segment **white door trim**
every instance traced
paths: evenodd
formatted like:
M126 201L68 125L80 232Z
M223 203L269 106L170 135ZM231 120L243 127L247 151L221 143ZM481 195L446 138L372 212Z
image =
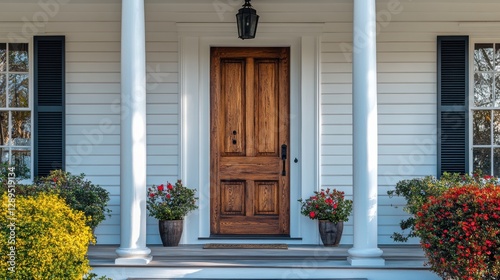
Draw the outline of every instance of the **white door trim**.
M241 40L237 38L235 24L182 23L177 25L179 34L180 74L180 155L180 170L181 178L187 185L198 189L199 203L199 210L187 217L182 243L193 244L207 242L199 239L209 237L210 233L210 102L210 47L215 46L238 47L290 47L290 112L291 116L290 129L291 182L290 191L290 233L292 238L303 238L299 240L292 240L288 243L319 244L317 230L312 221L300 215L299 198L308 196L320 186L319 158L320 138L319 119L320 113L319 77L320 57L320 36L324 24L259 24L256 39L250 40ZM298 162L294 163L296 157Z

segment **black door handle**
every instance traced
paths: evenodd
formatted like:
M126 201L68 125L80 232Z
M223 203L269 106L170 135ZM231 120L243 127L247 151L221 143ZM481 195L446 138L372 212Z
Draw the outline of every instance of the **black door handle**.
M286 176L286 168L287 152L287 145L285 144L284 143L281 147L281 158L283 162L282 176Z

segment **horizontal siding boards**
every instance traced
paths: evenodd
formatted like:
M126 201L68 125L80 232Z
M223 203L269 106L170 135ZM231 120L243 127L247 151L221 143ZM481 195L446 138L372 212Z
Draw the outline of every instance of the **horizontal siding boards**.
M178 176L179 149L178 138L178 81L177 35L170 33L162 33L156 34L148 31L147 38L150 42L147 43L147 120L148 146L147 150L148 174L147 181L148 185L161 183L167 180L174 181ZM111 121L113 130L104 136L102 143L104 150L107 145L119 144L119 129L120 119L116 106L120 99L120 75L119 56L120 50L119 41L113 42L99 41L88 44L84 47L79 45L89 38L76 38L70 59L74 73L70 75L72 92L69 106L78 118L90 112L89 117L96 113L104 118L95 120L80 124L73 124L69 130L77 136L83 131L88 131L92 125L98 124L105 119ZM102 225L102 229L97 232L99 242L103 244L116 244L119 239L119 222L120 216L119 207L119 185L112 197L113 216ZM108 184L119 182L119 156L96 167L92 166L98 157L99 150L95 150L77 169L82 169L96 177L116 174L118 178ZM152 237L148 235L147 242L155 244L159 241L154 239L157 231L157 222L153 220L148 220L148 232L154 233ZM119 153L119 145L112 148ZM105 94L104 98L94 96ZM108 171L102 173L101 168ZM92 68L98 69L99 74ZM111 170L105 166L112 166ZM120 34L118 29L115 34Z
M468 12L467 17L473 17L480 21L482 14L492 8L498 9L498 3L463 3L467 1L440 3L444 1L420 1L418 2L401 2L404 9L399 15L394 15L385 26L380 26L377 43L378 58L379 146L379 243L392 243L390 237L391 233L398 230L397 222L407 216L400 208L395 208L391 205L397 200L387 198L386 191L392 189L399 180L437 174L437 87L436 35L454 34L467 32L496 37L498 26L491 30L466 30L457 23L469 8L473 12ZM323 142L321 146L322 158L321 181L324 186L352 186L352 147L349 140L352 121L351 115L351 58L348 47L352 40L351 32L352 24L331 22L326 25L322 40L322 60L321 129ZM465 123L463 116L447 113L445 118L456 125ZM384 1L378 1L378 12L383 10ZM485 16L499 15L498 10ZM464 130L460 130L457 134L462 138ZM468 156L461 156L463 162ZM457 153L450 148L449 153ZM394 220L396 224L390 224Z
M387 195L387 191L393 189L397 181L430 175L436 175L437 159L437 118L436 33L456 32L457 28L456 23L418 23L404 22L400 24L391 22L386 28L382 28L378 37L378 87L379 131L379 208L379 243L392 243L391 234L399 229L398 222L407 217L401 207L395 208L394 204L401 203L401 199L390 199ZM345 52L345 44L349 44L353 38L345 38L353 26L333 23L327 26L328 33L323 35L322 48L322 59L321 130L322 134L321 181L324 187L352 187L352 151L351 84L352 67L349 54ZM411 242L417 243L418 239Z
M379 186L380 243L391 243L390 233L397 230L397 222L406 216L402 210L390 205L401 201L388 199L385 193L400 180L429 175L437 166L437 124L436 35L469 34L483 36L498 37L498 27L467 30L460 22L496 21L500 16L499 4L493 1L447 0L423 0L419 1L400 1L402 12L392 13L387 20L379 18L378 48L379 116L379 163L380 167ZM119 111L112 104L120 98L120 0L112 0L103 2L75 0L60 7L62 11L53 16L44 27L44 33L65 35L67 43L66 62L68 78L66 100L67 139L66 156L68 170L78 173L84 170L88 177L111 191L113 216L97 230L99 244L116 243L119 238L119 134L117 130L120 123ZM282 0L255 4L263 22L326 22L321 41L321 139L321 181L324 186L335 186L352 191L352 147L349 140L352 131L351 76L352 69L349 45L352 41L352 0L297 2L284 5ZM146 26L148 82L147 89L148 117L148 185L178 178L179 145L178 140L179 131L178 36L176 32L176 22L232 23L240 3L224 1L233 9L221 13L215 10L213 3L201 0L196 4L179 1L146 1ZM41 9L37 2L7 0L0 6L0 30L3 22L20 22L24 15L29 19ZM103 120L109 121L113 130L102 132L102 140L92 144L89 132L92 127L98 129ZM148 243L158 243L156 220L148 218ZM378 0L377 12L387 11L390 0ZM352 242L352 231L347 231L343 243ZM99 171L100 166L110 174Z
M60 34L66 36L66 132L67 144L65 148L67 170L75 174L84 173L93 182L107 189L111 195L110 207L113 211L111 217L106 219L96 231L98 244L115 244L119 243L120 197L120 136L120 48L120 27L121 5L119 0L112 4L102 3L71 3L61 7L62 12L54 16L43 30L49 34ZM178 70L178 39L174 22L166 22L164 17L156 15L152 22L149 14L147 20L146 46L147 54L147 90L148 176L147 185L158 184L167 180L174 181L178 178L179 147ZM25 8L28 13L23 13L29 18L40 9L35 2L31 4L3 4L0 13L0 29L4 20L20 20L19 14L2 16ZM149 221L148 231L156 234L158 224L154 221ZM157 243L154 238L148 237L147 243Z

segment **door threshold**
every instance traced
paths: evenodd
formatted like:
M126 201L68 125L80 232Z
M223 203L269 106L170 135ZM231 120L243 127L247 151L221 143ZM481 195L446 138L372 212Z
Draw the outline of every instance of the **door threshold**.
M199 237L198 240L285 240L283 241L291 240L295 240L300 241L303 239L301 238L295 237L291 237L287 235L211 235L208 237Z

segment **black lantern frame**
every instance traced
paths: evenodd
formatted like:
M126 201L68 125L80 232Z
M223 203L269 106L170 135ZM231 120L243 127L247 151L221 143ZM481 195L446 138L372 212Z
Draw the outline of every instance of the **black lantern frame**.
M237 25L238 31L238 37L242 39L242 40L247 39L251 39L255 38L259 17L254 9L250 3L251 0L245 0L245 2L241 9L240 8L236 16Z

